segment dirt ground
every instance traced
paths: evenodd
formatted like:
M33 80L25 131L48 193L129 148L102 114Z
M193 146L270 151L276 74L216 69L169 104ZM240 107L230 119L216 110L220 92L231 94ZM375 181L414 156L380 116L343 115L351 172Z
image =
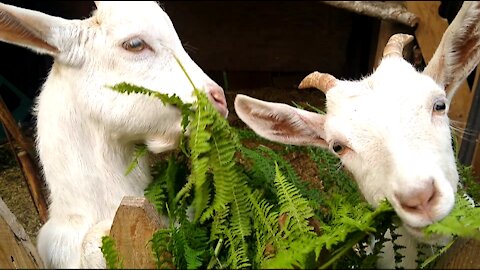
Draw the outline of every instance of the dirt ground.
M17 218L19 222L24 228L34 244L36 243L36 237L41 225L38 215L31 198L25 181L20 170L13 157L9 145L4 144L0 146L0 196ZM290 105L294 102L300 105L304 105L307 101L310 105L323 109L324 101L324 95L320 91L312 90L299 90L292 88L281 88L265 87L263 88L229 90L225 91L228 105L230 113L228 119L232 126L241 127L246 127L243 123L237 116L234 111L233 104L236 94L244 94L267 101L286 103ZM292 164L301 178L310 182L312 187L321 187L320 179L317 179L316 166L307 158L301 153L292 153L286 157Z

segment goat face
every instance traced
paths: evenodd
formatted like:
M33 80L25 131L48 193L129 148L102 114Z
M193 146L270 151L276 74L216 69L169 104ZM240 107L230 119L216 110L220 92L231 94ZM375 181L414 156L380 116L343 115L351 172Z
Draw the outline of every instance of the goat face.
M112 91L109 87L121 82L139 85L166 94L176 94L185 102L193 102L193 87L175 58L182 64L196 87L205 90L209 98L221 114L226 117L228 112L223 89L207 76L186 53L168 16L156 2L107 2L96 1L97 9L90 18L83 20L69 20L11 6L0 4L0 40L24 46L40 53L52 55L55 60L51 71L46 81L37 106L39 125L42 120L42 111L50 110L56 104L46 104L56 99L52 96L66 95L76 107L76 114L83 114L82 119L91 118L121 141L146 141L150 149L155 152L160 152L174 147L181 131L180 124L180 112L171 106L164 106L160 101L147 97L132 96L127 97ZM158 123L152 123L155 116Z
M415 228L423 227L442 218L448 214L453 206L458 177L451 141L449 122L447 114L448 102L443 89L429 77L419 73L403 59L390 57L384 59L376 71L369 77L357 82L337 81L336 85L327 92L327 113L324 124L325 143L341 160L347 169L351 171L367 201L375 206L386 197L407 226L415 234Z
M402 58L403 45L412 40L412 36L400 34L392 36L384 50L384 57L380 65L372 75L359 81L339 81L331 75L314 72L301 81L300 88L318 88L326 93L327 114L322 115L302 110L283 104L265 102L242 95L236 96L235 109L239 117L260 136L282 143L300 145L314 145L331 149L354 176L366 200L374 206L384 199L389 200L411 234L423 239L420 229L446 216L454 206L454 197L458 179L447 112L450 101L458 87L480 61L480 2L464 2L463 6L445 33L433 57L423 72L418 72Z
M192 60L185 51L169 17L156 2L126 2L105 2L97 3L98 9L92 18L84 22L82 29L88 29L85 39L91 38L93 42L86 42L86 58L90 63L84 66L97 66L106 65L104 70L105 80L98 83L105 84L111 84L117 82L126 81L138 84L153 89L158 89L167 94L176 94L185 102L193 102L192 94L193 88L174 57L175 56L184 67L194 83L197 87L206 89L212 100L218 100L214 103L223 115L227 114L222 89L211 80Z

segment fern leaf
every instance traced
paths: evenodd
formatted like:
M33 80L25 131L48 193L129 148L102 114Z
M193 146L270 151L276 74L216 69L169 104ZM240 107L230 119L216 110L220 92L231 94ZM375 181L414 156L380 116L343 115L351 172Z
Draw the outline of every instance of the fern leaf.
M308 225L308 219L314 215L312 209L308 205L308 201L301 197L298 190L294 186L293 184L287 182L285 178L281 173L277 164L276 169L275 185L277 189L278 196L278 200L280 205L280 214L286 213L288 217L286 222L291 222L292 227L291 229L294 233L298 233L300 235L306 233L312 233L313 228Z
M129 165L126 170L125 175L127 175L131 173L135 168L138 164L140 158L146 155L148 150L145 144L140 146L136 146L134 153L134 157L132 162Z
M423 230L426 234L433 234L452 235L473 238L480 240L480 207L473 207L469 201L463 196L457 193L455 199L455 205L450 214L440 221L431 225L430 225Z
M115 241L109 236L103 236L102 238L102 242L101 251L106 261L107 268L110 269L119 269L123 268L123 263L119 256L119 255L116 249Z

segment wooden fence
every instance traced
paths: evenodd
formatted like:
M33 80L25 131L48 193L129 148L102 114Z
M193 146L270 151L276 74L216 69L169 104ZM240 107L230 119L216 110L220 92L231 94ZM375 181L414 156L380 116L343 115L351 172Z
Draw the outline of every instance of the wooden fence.
M155 264L148 242L156 230L165 226L153 207L145 198L125 197L117 211L110 234L115 241L125 268L154 268ZM44 268L35 248L30 241L22 226L17 222L15 217L0 198L0 268ZM440 1L396 1L405 6L406 11L417 16L414 21L416 26L414 33L424 59L428 64L448 25L448 21L438 16ZM17 159L23 171L42 222L46 221L46 203L41 189L42 183L32 155L33 148L22 135L4 104L0 101L0 120L5 125L7 134L11 136L22 149L18 153L15 149ZM451 119L459 123L461 128L476 130L480 129L480 97L479 68L474 76L473 84L469 85L466 81L462 84L451 105L449 114ZM463 239L456 242L452 248L442 256L436 267L440 269L451 269L480 268L480 242L472 240ZM466 164L471 164L477 176L480 176L480 144L477 131L471 135L460 136L459 140L460 144L459 155L461 161ZM380 59L381 51L392 33L413 31L412 27L389 20L382 20L380 25L374 64ZM338 5L340 1L326 1L331 5Z
M152 204L148 202L146 198L142 197L125 197L122 201L116 213L112 227L109 235L114 239L119 256L123 262L123 267L127 269L154 269L156 266L152 251L149 242L154 232L160 228L167 226L157 213ZM35 247L33 246L23 228L17 221L15 217L0 198L0 269L26 268L33 269L44 268L41 260ZM480 268L480 242L470 239L460 239L444 254L440 258L435 267L437 269L469 269ZM171 264L168 268L175 268Z

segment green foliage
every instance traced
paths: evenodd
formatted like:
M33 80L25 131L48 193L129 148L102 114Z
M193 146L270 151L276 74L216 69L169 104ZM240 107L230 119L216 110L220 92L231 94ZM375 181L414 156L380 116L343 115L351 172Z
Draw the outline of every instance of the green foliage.
M455 201L455 206L449 215L440 221L425 228L424 232L428 234L432 234L451 235L463 237L474 238L480 241L480 207L475 207L463 196L456 194Z
M119 269L123 268L123 264L121 259L119 257L118 253L116 249L115 241L109 236L103 236L102 238L102 242L101 251L103 255L106 260L106 264L108 269Z
M138 164L140 158L146 155L148 150L146 146L144 145L138 145L140 146L136 146L134 153L133 161L130 164L127 168L125 175L129 175Z
M168 160L157 163L153 170L154 181L145 191L145 195L156 207L159 212L170 217L169 227L156 232L151 241L153 255L159 268L250 268L374 268L384 242L389 241L384 236L386 231L395 229L393 220L396 216L390 204L385 201L373 210L363 199L353 179L342 169L339 159L325 150L312 147L296 147L274 144L275 149L266 146L267 142L250 131L233 129L213 107L204 93L195 88L194 93L197 100L194 104L184 104L175 96L167 96L147 89L122 83L112 89L125 93L139 93L155 97L180 109L184 120L183 127L189 129L188 143L181 143L182 152L172 153ZM469 207L466 203L457 197L458 202L452 214L437 224L428 227L428 233L478 237L478 208ZM304 153L314 163L324 187L321 191L312 189L298 177L294 168L283 156L292 152ZM365 249L371 236L379 240L368 255ZM259 146L250 149L240 140L255 140ZM105 256L109 256L109 264L114 265L116 254L109 251ZM404 247L394 245L396 261L402 259L398 251ZM478 188L472 180L466 187L472 192ZM189 206L192 210L193 219L186 218ZM469 168L464 168L461 173L468 176ZM132 169L140 155L135 154ZM427 259L423 265L429 265L434 259ZM399 236L392 232L392 239ZM106 241L107 252L110 246Z
M463 189L465 193L469 195L477 204L479 207L478 203L480 203L480 185L478 181L474 178L473 171L471 166L466 166L462 164L459 162L457 162L457 168L460 176L460 180L463 185Z

